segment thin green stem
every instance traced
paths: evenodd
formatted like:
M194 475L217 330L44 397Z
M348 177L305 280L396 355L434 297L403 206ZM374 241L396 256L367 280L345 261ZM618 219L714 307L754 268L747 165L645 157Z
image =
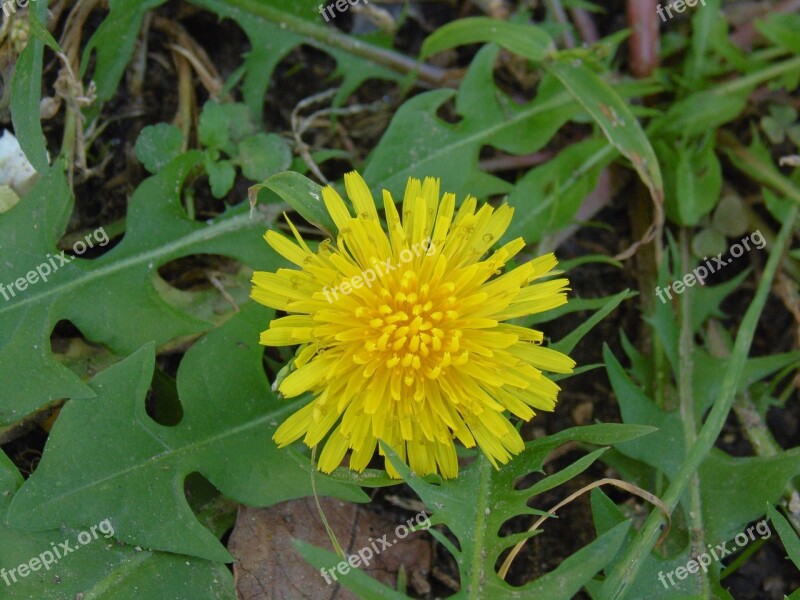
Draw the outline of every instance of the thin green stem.
M719 395L697 437L663 498L663 502L671 512L676 508L689 482L713 446L729 413L743 374L745 364L758 322L782 256L787 249L796 223L800 207L792 206L768 260L754 298L743 319L737 335L731 359L726 368ZM610 575L605 583L603 596L616 600L624 597L628 586L635 578L659 537L664 518L660 511L652 511L633 543L629 545L618 566Z
M765 539L760 539L751 544L727 566L722 571L720 575L720 581L729 576L741 567L766 541Z
M679 360L678 379L679 407L684 433L685 448L693 448L697 439L697 431L693 390L693 357L695 348L693 338L691 311L693 287L687 286L681 297L680 310ZM702 502L700 494L700 485L699 476L697 472L692 474L689 495L690 542L693 556L697 556L704 551L705 542L703 535ZM689 265L690 261L688 233L685 227L680 229L681 272L690 273ZM706 575L698 572L701 596L710 597L710 587Z
M786 73L791 73L800 69L800 56L799 56L738 78L733 79L714 88L713 93L718 96L725 96L741 90L750 88L780 76Z

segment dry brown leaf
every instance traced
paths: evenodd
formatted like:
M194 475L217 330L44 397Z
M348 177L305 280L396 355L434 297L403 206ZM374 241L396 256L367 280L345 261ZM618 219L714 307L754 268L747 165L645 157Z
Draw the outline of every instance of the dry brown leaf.
M240 507L236 524L227 547L235 558L234 573L238 599L247 600L285 599L290 600L310 598L316 600L357 600L357 596L335 581L328 584L317 569L308 564L291 544L294 538L331 550L331 545L312 497L282 503L266 509ZM370 538L376 539L386 534L391 542L396 526L406 523L404 518L394 522L359 505L321 498L320 502L329 522L346 554L351 555L370 545ZM409 583L425 587L431 563L431 550L429 537L421 532L415 532L375 556L365 571L387 585L394 587L399 567L404 565Z

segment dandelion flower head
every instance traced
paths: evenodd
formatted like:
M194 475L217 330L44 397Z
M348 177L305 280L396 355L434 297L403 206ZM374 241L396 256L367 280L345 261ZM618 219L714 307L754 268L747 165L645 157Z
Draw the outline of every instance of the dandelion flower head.
M507 321L551 309L566 303L567 279L548 279L557 263L553 253L538 257L503 273L504 266L526 246L520 237L490 252L510 225L514 209L506 205L496 208L468 196L458 209L454 193L441 196L439 179L408 179L400 213L388 191L383 190L384 228L369 188L357 172L344 176L350 207L331 186L323 189L323 202L338 230L336 245L326 239L313 251L289 221L295 242L270 229L264 237L270 246L298 268L254 273L252 298L287 315L274 319L260 337L261 345L298 347L291 372L278 386L287 399L309 393L312 400L282 423L272 438L281 448L301 438L310 448L324 442L317 467L325 473L336 469L350 450L349 468L362 472L374 455L379 439L392 448L418 475L437 473L449 479L458 475L455 439L466 447L478 446L496 468L524 449L524 442L508 416L531 420L536 410L553 411L559 387L542 372L571 373L575 362L562 353L542 346L543 333ZM387 458L384 465L391 477L400 477Z

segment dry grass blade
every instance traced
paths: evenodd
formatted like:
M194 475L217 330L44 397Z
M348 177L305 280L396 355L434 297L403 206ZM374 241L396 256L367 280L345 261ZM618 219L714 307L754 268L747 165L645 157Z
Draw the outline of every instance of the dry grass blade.
M556 511L592 489L608 484L612 485L640 497L661 509L667 518L667 525L664 529L658 541L659 544L668 533L670 528L670 513L666 505L656 496L639 487L624 481L612 478L604 478L581 488L551 508L546 515L541 516L530 528L529 532L536 530L548 518L552 517ZM513 561L522 549L528 540L526 539L516 544L503 563L498 573L501 579L505 579Z

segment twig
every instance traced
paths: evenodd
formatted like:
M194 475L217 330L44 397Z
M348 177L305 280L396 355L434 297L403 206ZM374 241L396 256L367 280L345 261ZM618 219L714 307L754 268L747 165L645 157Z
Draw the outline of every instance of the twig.
M369 104L356 104L344 107L320 109L301 119L300 112L304 109L327 100L336 94L338 88L332 88L303 99L293 109L290 120L296 150L309 168L320 181L326 184L330 183L322 173L309 152L310 148L302 139L303 134L311 128L319 118L329 116L353 115L361 112L378 110L386 106L385 101L379 101Z
M240 312L239 307L236 302L233 298L227 291L219 279L215 274L211 273L208 276L209 282L218 290L225 299L234 309L236 313Z

